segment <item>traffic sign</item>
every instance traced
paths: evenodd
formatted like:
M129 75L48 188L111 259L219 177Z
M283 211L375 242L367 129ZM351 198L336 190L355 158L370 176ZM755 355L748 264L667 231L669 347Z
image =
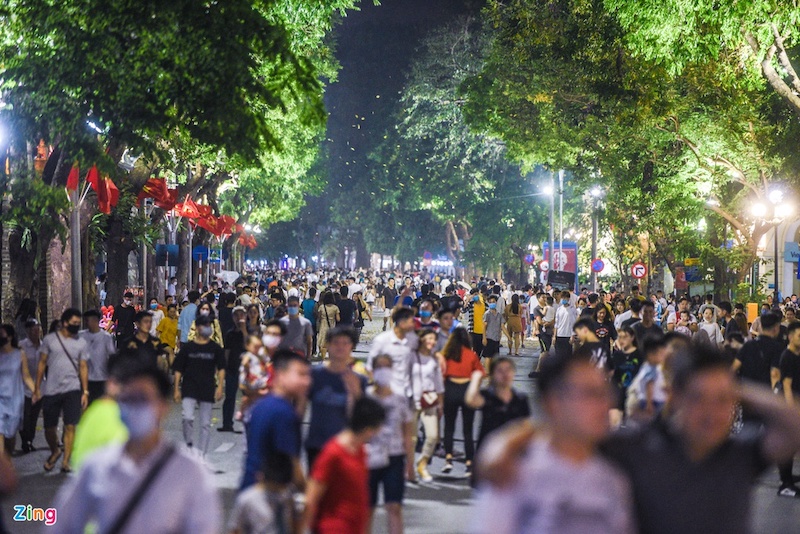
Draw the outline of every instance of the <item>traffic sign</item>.
M549 265L548 261L544 260L541 260L538 265L540 270L545 272L549 270Z
M524 259L527 264L530 265L534 263L535 259L534 255L530 254L527 254Z
M643 279L647 274L647 268L645 264L641 262L637 262L632 265L631 272L633 277L637 279Z
M592 271L596 273L600 272L604 270L605 265L602 259L598 258L593 260L591 265Z

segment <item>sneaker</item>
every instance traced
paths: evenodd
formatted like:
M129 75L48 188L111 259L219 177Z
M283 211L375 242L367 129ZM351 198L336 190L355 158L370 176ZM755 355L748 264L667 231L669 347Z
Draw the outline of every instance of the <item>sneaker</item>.
M471 476L472 474L473 467L471 462L466 462L465 467L465 473L467 477Z
M778 491L778 496L794 498L800 498L800 488L794 485L782 485Z
M536 378L539 376L539 372L537 371L532 371L528 374L528 378Z
M234 432L234 430L233 426L223 426L216 429L219 432Z
M427 459L423 459L417 463L417 472L420 481L425 482L432 482L433 478L430 474L427 468Z
M447 474L451 472L453 468L453 465L451 461L447 461L441 471L442 473Z

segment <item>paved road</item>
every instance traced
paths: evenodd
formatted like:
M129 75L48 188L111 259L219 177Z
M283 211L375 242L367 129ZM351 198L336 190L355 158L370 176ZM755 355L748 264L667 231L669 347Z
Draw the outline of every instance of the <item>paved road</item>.
M472 492L463 475L463 465L457 463L453 473L445 477L438 474L443 464L441 459L435 459L431 471L435 478L434 482L427 484L409 484L407 488L405 510L406 532L410 534L456 534L465 531L469 521ZM10 532L23 534L46 531L41 525L12 522L12 511L13 504L30 504L37 508L51 505L56 492L65 480L64 474L43 474L42 466L47 456L43 435L39 432L34 444L42 450L13 459L20 476L20 487L17 494L2 502L3 517ZM755 490L754 532L761 534L800 532L800 501L776 497L777 472L772 471L761 480ZM214 480L221 493L226 510L230 510L239 480L244 446L242 435L213 431L208 460L214 471ZM532 343L528 341L521 357L516 359L518 366L516 387L533 395L535 389L532 380L527 379L527 374L538 359L538 352L531 347ZM175 405L167 423L167 437L176 442L181 443L180 410ZM376 514L375 534L386 532L385 517L380 509ZM365 332L362 344L357 349L358 355L364 356L374 332ZM220 404L214 408L215 427L220 423ZM460 436L460 428L455 434Z

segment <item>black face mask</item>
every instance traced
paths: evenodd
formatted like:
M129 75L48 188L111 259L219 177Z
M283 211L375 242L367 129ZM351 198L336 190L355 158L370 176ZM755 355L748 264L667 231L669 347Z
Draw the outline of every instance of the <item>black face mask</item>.
M79 333L80 329L80 325L68 325L67 324L66 329L71 335L75 335Z

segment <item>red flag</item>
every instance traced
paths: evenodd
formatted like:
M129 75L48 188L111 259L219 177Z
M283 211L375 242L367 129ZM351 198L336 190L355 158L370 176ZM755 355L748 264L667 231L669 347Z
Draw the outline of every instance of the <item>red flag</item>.
M219 222L222 227L221 231L221 235L229 235L233 233L236 225L236 220L232 216L226 215L221 215L219 218Z
M176 189L168 189L166 197L162 199L158 199L155 201L155 205L160 208L166 211L173 209L176 205L178 190Z
M138 195L136 204L137 208L140 205L141 201L147 198L152 198L156 200L156 202L168 199L168 190L165 178L150 178L144 185Z
M246 234L243 233L239 235L238 242L243 247L247 246L248 240L247 241L248 236Z
M196 219L200 217L200 214L197 205L187 196L183 203L175 206L178 211L178 215L185 218L192 219Z
M220 237L224 229L218 218L212 214L206 217L202 217L197 220L197 225L205 229L215 236Z
M243 225L242 225L238 223L235 226L235 232L241 234L245 231Z
M78 189L79 183L79 168L76 162L72 167L68 176L66 187L67 191L74 191Z
M111 179L105 175L101 178L95 164L87 174L86 180L97 194L98 205L102 213L106 214L110 214L111 208L117 204L119 196L119 191Z
M210 217L214 214L211 207L207 205L195 204L195 206L199 215L199 217Z
M256 248L257 244L255 237L253 235L249 235L247 244L248 248L252 249Z

